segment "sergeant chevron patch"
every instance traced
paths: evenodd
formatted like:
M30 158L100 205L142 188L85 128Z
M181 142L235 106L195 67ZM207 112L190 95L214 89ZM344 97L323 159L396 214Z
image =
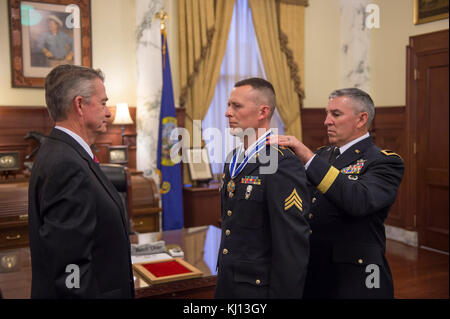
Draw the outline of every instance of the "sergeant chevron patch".
M285 199L285 211L286 211L290 208L295 205L301 212L302 210L302 201L295 188L294 188L293 192Z

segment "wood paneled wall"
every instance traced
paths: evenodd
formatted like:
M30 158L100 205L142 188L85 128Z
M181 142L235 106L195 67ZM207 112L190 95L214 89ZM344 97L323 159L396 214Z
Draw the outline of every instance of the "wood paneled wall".
M396 106L390 107L380 107L376 108L374 121L370 132L373 137L376 144L382 149L389 149L399 154L405 161L405 165L407 165L406 159L408 158L406 143L406 118L405 107ZM303 143L314 151L322 145L328 145L328 140L325 127L323 124L325 117L325 113L324 109L302 109ZM412 219L406 211L406 193L407 189L406 185L407 181L404 177L399 190L396 201L391 209L386 223L390 225L410 229L414 228Z
M25 135L30 131L36 131L43 134L48 135L51 131L54 125L53 121L51 120L45 107L20 107L0 106L0 152L14 151L18 151L22 171L24 168L23 163L26 156L32 152L39 144L33 139L24 140ZM122 145L121 125L111 125L115 115L115 107L110 107L111 117L108 121L108 125L107 132L97 137L95 145L97 150L95 154L101 163L108 163L108 156L107 151L109 146ZM129 151L129 158L127 167L131 169L136 169L136 124L125 125L124 145L128 145ZM184 119L185 109L176 108L176 115L179 127L184 127ZM136 122L136 107L129 107L130 114L135 124Z
M387 221L388 224L393 226L405 228L412 230L413 226L413 222L410 215L406 212L407 189L406 185L407 181L406 167L408 164L407 160L408 156L406 133L406 107L384 107L376 109L373 134L375 143L382 149L388 149L400 155L404 161L405 165L405 169L404 176L397 195L397 198L389 213Z
M38 144L34 139L24 140L25 135L30 131L36 131L43 134L48 135L51 131L54 125L48 114L47 109L43 107L16 107L0 106L0 152L13 151L18 151L23 171L24 168L23 163L25 158ZM107 151L109 146L122 145L121 125L111 125L115 115L115 107L110 107L112 115L108 122L108 130L97 138L95 145L98 151L94 152L101 163L108 163L108 158ZM134 123L133 125L125 125L125 144L129 146L129 158L128 167L131 169L136 169L136 131ZM136 108L130 106L130 114L134 122L136 118Z
M45 107L0 107L0 151L19 151L21 163L24 159L38 144L33 140L23 140L28 131L36 131L48 135L53 126ZM383 149L389 149L399 154L405 161L405 165L409 165L406 160L408 157L406 145L406 120L405 107L394 106L376 108L374 123L371 132L376 144ZM314 150L329 143L323 122L325 117L324 109L302 109L303 140L306 145ZM397 199L390 212L387 223L394 226L410 229L414 229L412 217L406 212L406 193L408 180L404 178L398 194ZM109 123L107 132L98 137L95 144L98 150L95 154L103 164L108 162L107 152L108 146L122 145L121 126L111 124L115 114L115 107L111 107L112 116ZM134 124L125 126L125 142L129 147L129 160L128 167L136 170L136 128ZM177 118L180 126L184 125L184 109L177 109ZM130 107L131 118L136 122L136 107Z
M26 155L30 154L32 151L38 144L34 139L24 140L25 135L30 131L35 131L47 135L50 131L53 125L45 108L23 107L0 107L0 152L17 151L19 152L19 158L21 165L21 170L25 170L23 164Z

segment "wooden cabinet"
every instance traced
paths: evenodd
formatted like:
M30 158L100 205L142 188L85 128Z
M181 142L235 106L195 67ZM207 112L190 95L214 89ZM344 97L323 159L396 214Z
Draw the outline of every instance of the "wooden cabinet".
M220 210L220 194L218 186L201 187L183 187L183 194L184 222L184 227L192 227L208 225L213 225L218 226L221 215Z
M162 210L159 204L160 197L154 179L144 177L141 172L134 172L131 177L132 185L132 193L131 197L132 205L132 214L131 216L132 224L131 228L136 232L142 233L149 232L158 232L160 229L159 215Z
M28 227L28 183L16 183L0 184L0 249L5 249L28 246L29 242Z

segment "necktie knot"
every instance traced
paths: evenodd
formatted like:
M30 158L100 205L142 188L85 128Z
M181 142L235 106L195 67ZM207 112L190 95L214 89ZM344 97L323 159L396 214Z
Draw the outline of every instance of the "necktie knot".
M338 147L334 147L334 148L330 157L329 163L332 164L334 163L338 155L339 157L340 153L340 149Z

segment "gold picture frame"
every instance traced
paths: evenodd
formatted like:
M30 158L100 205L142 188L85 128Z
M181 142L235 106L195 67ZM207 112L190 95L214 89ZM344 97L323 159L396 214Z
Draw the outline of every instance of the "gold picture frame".
M42 0L38 2L18 0L8 0L10 35L11 65L12 88L40 88L44 87L46 75L50 72L52 68L60 64L69 64L82 65L88 67L92 67L91 23L90 0Z
M198 269L192 265L180 258L173 258L171 259L167 259L155 261L144 263L137 263L132 265L134 270L146 281L150 284L156 284L163 283L180 280L190 279L200 277L204 274ZM177 263L181 267L189 271L184 273L179 273L171 275L157 275L149 270L144 266L154 264L159 264L163 265L165 263Z
M414 24L416 25L434 21L449 18L449 0L436 0L432 1L422 0L414 0Z
M208 153L208 150L205 148L191 148L187 150L187 162L191 179L193 181L208 181L213 179Z
M128 162L128 146L126 145L120 145L118 146L109 146L108 149L108 162L112 164L127 164Z

